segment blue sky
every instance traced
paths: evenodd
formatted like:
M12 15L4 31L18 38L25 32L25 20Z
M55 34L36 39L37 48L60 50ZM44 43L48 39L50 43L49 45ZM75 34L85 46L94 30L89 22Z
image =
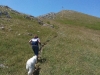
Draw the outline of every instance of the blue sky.
M56 13L62 10L72 10L80 12L94 16L99 17L100 19L100 0L0 0L0 5L4 5L8 6L14 10L18 11L19 12L35 16L35 17L38 16L46 14L51 12L55 12Z

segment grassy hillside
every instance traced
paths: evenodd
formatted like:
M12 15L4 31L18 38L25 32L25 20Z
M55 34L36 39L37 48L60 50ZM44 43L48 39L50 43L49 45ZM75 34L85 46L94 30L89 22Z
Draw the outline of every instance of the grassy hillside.
M54 38L53 40L49 42L49 44L45 46L43 53L43 57L47 59L47 61L41 66L42 68L40 72L40 75L61 75L61 74L64 75L99 75L100 73L100 58L99 60L100 56L100 45L99 47L100 43L100 31L97 31L97 32L93 30L81 28L76 28L65 26L67 27L61 27L59 31L58 32L58 37ZM44 73L45 70L45 74Z
M43 50L41 54L42 58L41 62L38 63L40 69L36 71L35 75L100 75L100 29L100 19L98 18L87 15L81 13L73 12L63 12L66 14L61 14L62 12L56 14L55 18L54 19L42 18L40 19L43 20L44 24L42 25L39 24L37 19L32 17L32 19L30 19L29 15L24 14L13 11L12 11L6 7L3 7L3 10L1 7L0 10L2 12L6 9L7 13L8 11L9 13L10 18L6 17L8 16L4 14L0 17L0 38L1 36L0 43L0 65L2 64L5 67L2 67L0 66L0 75L27 75L26 69L25 68L26 60L33 56L33 52L30 45L29 45L28 41L32 38L34 34L38 34L41 40L42 44L46 43L45 44L45 45L42 50ZM68 14L70 14L69 16L68 18Z
M60 12L56 14L56 15L53 19L46 17L48 16L41 18L41 19L46 22L53 25L56 29L56 31L58 35L57 37L52 39L45 47L43 53L43 58L45 58L48 60L43 64L41 66L42 68L40 72L40 75L99 75L100 73L100 59L99 61L100 55L100 23L100 19L95 17L80 13L79 13L72 11L63 11L65 12ZM63 15L62 17L62 13L64 13Z
M70 10L64 10L62 11L61 11L55 14L56 15L50 14L48 14L42 17L41 19L46 19L44 21L48 23L49 22L50 23L54 22L53 25L56 21L57 24L63 24L71 26L79 26L88 28L98 30L100 30L100 18L99 18L85 14ZM53 20L52 21L52 22L49 21Z
M34 55L30 45L29 45L28 41L32 38L33 38L34 34L38 34L41 39L42 44L43 43L49 39L50 38L56 35L53 29L49 27L43 26L39 24L36 18L33 18L31 21L30 18L26 18L24 17L29 15L22 14L12 11L11 11L7 8L6 7L2 7L0 10L0 11L4 12L5 11L10 13L8 14L12 17L10 18L9 18L4 14L1 15L0 20L0 38L1 36L0 41L0 75L24 75L26 72L25 66L27 59L28 59ZM1 66L1 65L5 66L5 68ZM6 9L8 10L4 10L4 8Z

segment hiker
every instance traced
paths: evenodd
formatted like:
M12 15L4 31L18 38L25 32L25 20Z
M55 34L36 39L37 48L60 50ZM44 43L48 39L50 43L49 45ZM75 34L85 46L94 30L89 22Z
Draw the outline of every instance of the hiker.
M35 56L36 54L38 59L39 50L39 46L41 46L41 44L40 40L36 34L29 42L29 43L32 47L32 51L33 49Z

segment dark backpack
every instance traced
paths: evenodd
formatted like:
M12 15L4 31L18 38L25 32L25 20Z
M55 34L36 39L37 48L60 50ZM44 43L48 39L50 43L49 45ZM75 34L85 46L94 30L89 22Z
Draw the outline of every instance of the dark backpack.
M31 42L32 45L37 45L38 47L38 39L32 39Z

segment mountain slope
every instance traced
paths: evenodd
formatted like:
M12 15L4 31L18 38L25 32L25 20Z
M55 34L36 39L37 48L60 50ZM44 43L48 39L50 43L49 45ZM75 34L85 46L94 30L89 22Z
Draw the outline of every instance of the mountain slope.
M50 20L55 22L58 23L68 25L72 26L70 25L79 26L80 26L89 28L97 30L100 30L100 18L99 18L85 14L78 12L70 10L63 10L63 11L56 13L50 13L41 17L38 17L42 20L44 21L47 20L45 21L49 20L50 22Z
M56 35L55 33L56 33L53 29L53 28L48 27L40 25L38 22L38 21L35 17L28 15L16 12L10 8L9 8L5 6L1 6L0 9L1 13L2 12L0 16L0 45L0 74L3 75L24 75L26 71L25 69L25 65L28 58L29 59L32 55L33 57L33 52L30 45L29 45L28 41L32 38L33 38L34 34L38 34L41 39L42 44L43 43L49 39L47 38L50 38ZM3 65L9 67L7 68L3 68L2 64ZM8 14L11 17L7 17ZM7 14L4 13L6 12Z
M99 75L100 73L100 59L99 61L100 55L100 26L100 19L95 17L80 13L71 11L64 11L63 15L62 13L63 11L60 12L55 14L53 12L53 18L49 13L49 17L48 19L48 15L45 17L39 17L38 19L33 16L20 13L6 6L2 6L2 9L0 6L0 10L3 13L0 18L0 38L1 36L0 43L0 74L3 75L27 75L26 71L25 66L27 59L28 59L33 56L33 52L30 45L29 45L28 41L32 38L34 34L38 34L44 47L41 49L43 50L41 54L41 61L39 61L37 65L39 65L40 68L35 72L35 75ZM4 14L4 11L8 12L8 14ZM43 21L42 25L41 26L41 22Z
M49 24L54 25L55 28L58 35L57 37L52 39L54 41L50 41L49 44L46 45L43 52L43 57L47 59L48 60L44 63L46 64L42 64L42 68L40 72L41 75L98 75L100 74L99 67L100 67L99 63L100 63L99 57L100 59L100 52L99 54L100 46L99 48L100 42L100 19L95 17L84 14L71 11L64 11L64 13L62 17L62 12L56 13L58 14L52 15L55 16L51 18L50 14L39 18ZM44 73L45 70L45 74Z

